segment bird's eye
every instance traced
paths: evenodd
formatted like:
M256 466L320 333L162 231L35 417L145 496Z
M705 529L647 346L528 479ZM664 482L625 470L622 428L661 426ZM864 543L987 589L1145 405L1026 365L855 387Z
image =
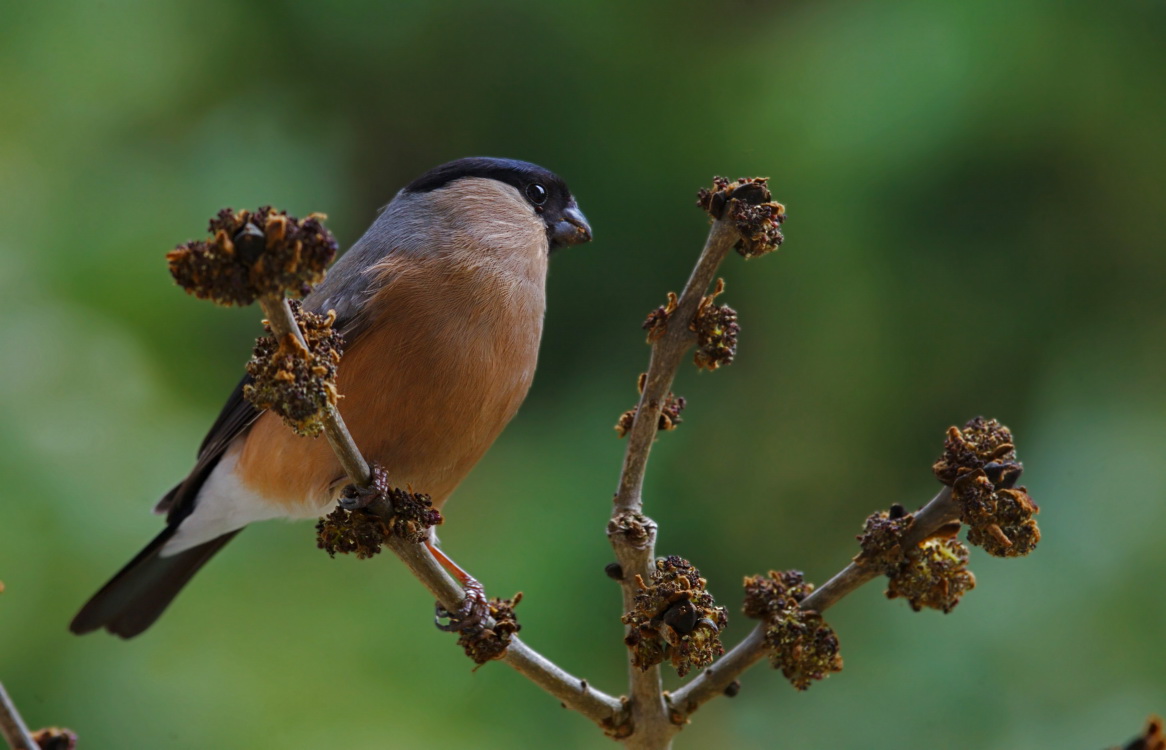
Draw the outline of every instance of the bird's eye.
M525 191L528 198L534 205L539 206L545 204L549 196L547 189L542 184L536 183L532 183L527 186Z

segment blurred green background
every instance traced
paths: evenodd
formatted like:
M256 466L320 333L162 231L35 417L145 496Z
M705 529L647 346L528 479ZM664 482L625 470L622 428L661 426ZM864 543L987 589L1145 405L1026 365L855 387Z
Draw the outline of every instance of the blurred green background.
M871 584L829 613L842 641L846 670L802 694L763 666L747 674L740 696L703 707L676 747L1104 748L1134 735L1150 711L1166 712L1166 501L1166 294L1162 210L1166 202L1166 9L1161 2L599 3L164 2L0 3L0 581L0 675L32 724L75 727L87 748L612 747L609 740L501 664L476 671L430 619L432 601L393 558L331 560L315 549L311 524L254 526L204 570L155 628L133 642L66 633L74 610L161 527L150 504L191 466L196 447L239 374L257 327L258 310L220 310L173 287L162 254L200 232L218 207L274 204L297 214L323 210L344 247L352 243L400 186L434 164L473 153L531 159L565 176L595 228L595 242L554 257L540 372L523 410L447 507L444 546L500 596L523 589L522 634L533 646L605 690L622 693L625 668L616 587L601 571L613 557L603 532L624 446L611 430L648 358L639 323L684 281L707 230L693 194L715 174L768 175L790 215L781 252L747 264L733 255L722 269L744 329L737 363L711 375L684 368L676 389L690 400L682 429L662 436L649 468L646 510L661 523L659 553L690 557L731 612L729 644L742 637L741 576L795 566L820 583L849 560L863 517L898 500L914 508L938 489L929 472L946 428L982 412L1015 430L1045 539L1031 558L1001 561L972 550L979 585L952 614L915 613Z

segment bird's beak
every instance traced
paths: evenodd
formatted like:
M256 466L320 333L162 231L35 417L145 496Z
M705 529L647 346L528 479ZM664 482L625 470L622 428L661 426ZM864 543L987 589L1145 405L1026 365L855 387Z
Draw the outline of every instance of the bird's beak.
M550 230L550 245L552 250L563 247L580 244L590 241L592 237L591 229L586 219L573 200L563 211L562 218L553 225Z

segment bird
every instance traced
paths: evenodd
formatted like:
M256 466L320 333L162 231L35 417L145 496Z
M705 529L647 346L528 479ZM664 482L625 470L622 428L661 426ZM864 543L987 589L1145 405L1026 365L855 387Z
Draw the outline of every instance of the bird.
M337 373L338 409L366 459L385 467L393 484L428 494L439 509L518 411L534 378L546 304L545 284L550 254L560 248L591 241L591 228L565 182L555 173L526 161L472 156L434 167L403 187L359 239L302 301L306 311L335 314L335 326L346 342ZM128 640L153 625L193 575L249 523L276 518L314 518L329 512L349 480L325 439L297 437L274 412L258 410L243 397L246 375L234 390L201 445L192 472L159 500L154 512L166 514L166 527L82 607L69 626L75 634L103 629Z

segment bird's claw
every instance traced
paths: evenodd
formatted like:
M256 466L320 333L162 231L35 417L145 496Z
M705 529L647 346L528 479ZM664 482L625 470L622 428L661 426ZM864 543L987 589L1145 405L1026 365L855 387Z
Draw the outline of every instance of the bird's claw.
M365 509L383 492L374 484L367 488L362 488L351 482L341 490L338 500L338 506L350 512Z
M472 578L464 583L465 596L456 612L449 612L439 601L435 606L435 626L441 631L464 633L482 628L484 622L489 615L489 603L484 591L484 587L476 580ZM446 619L450 620L448 624L441 622Z

